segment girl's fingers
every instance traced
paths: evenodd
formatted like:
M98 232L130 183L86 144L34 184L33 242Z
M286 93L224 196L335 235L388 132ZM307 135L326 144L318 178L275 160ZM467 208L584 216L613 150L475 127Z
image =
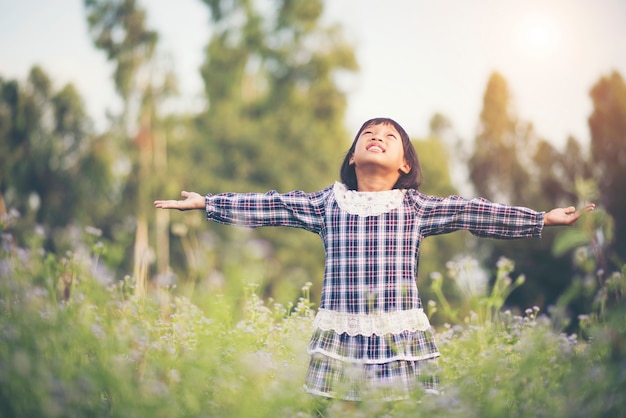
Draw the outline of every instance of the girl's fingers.
M577 211L577 215L579 215L579 216L586 212L591 212L595 210L595 204L593 203L591 203L582 208Z
M166 209L177 209L183 211L195 209L200 209L204 208L204 198L200 195L198 193L185 191L183 190L181 194L182 199L176 200L155 200L153 205L157 208Z
M178 201L172 200L158 200L154 202L154 206L157 208L168 209L174 208L178 208Z

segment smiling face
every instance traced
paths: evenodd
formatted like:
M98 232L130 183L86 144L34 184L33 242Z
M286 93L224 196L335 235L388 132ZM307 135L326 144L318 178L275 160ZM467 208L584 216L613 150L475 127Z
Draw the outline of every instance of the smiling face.
M396 130L392 124L384 123L379 124L371 124L362 129L355 144L353 152L350 158L350 164L354 166L357 173L367 171L381 173L389 173L399 177L402 173L407 174L411 168L405 159L403 142L400 133Z
M377 117L363 123L344 158L340 171L342 182L351 190L360 190L364 185L359 180L376 180L384 179L383 183L396 180L392 187L400 189L418 189L423 179L421 167L417 153L407 133L402 126L392 119L384 117Z

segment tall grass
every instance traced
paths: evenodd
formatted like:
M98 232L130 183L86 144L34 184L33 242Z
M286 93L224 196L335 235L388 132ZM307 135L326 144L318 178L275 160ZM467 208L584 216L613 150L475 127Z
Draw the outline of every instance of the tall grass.
M301 389L308 362L306 347L311 332L314 311L305 286L302 298L293 306L270 305L258 297L253 286L247 289L240 319L234 319L232 301L220 295L207 295L202 305L195 304L172 287L155 288L143 298L135 296L133 278L106 279L97 272L101 247L96 236L83 247L85 251L57 256L43 252L35 239L28 248L17 247L5 229L0 240L0 417L314 417L318 403ZM519 315L502 310L507 294L520 283L509 280L510 264L500 263L498 281L491 294L475 297L472 313L462 319L446 301L442 292L432 307L447 312L455 321L440 327L436 333L442 356L440 362L443 393L437 396L416 394L414 399L384 405L366 401L348 407L340 402L325 406L326 416L553 417L603 417L624 415L626 408L626 330L622 297L626 288L623 271L604 278L598 292L599 309L583 318L580 335L564 335L555 322L534 307Z

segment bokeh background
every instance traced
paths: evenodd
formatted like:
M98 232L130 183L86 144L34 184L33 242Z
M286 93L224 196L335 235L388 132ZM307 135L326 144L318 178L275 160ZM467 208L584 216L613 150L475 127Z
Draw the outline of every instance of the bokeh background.
M59 4L38 0L15 2L0 2L1 171L0 188L4 217L12 211L22 219L14 231L18 243L24 243L32 227L40 228L46 250L61 254L81 240L86 226L97 229L109 248L100 265L104 282L128 274L149 286L161 283L194 284L205 290L239 294L247 282L259 283L265 296L284 301L297 299L302 285L312 281L315 296L321 283L323 252L317 238L300 231L250 231L203 224L201 215L157 212L149 205L155 198L177 198L181 189L209 192L319 189L336 180L341 159L361 122L374 116L389 116L400 122L415 140L425 171L424 193L473 195L541 210L596 201L600 210L592 223L573 231L547 230L543 240L508 243L476 240L464 233L429 240L422 250L420 277L427 298L432 274L445 273L460 260L478 266L470 276L485 290L494 279L494 262L501 256L511 257L528 282L510 296L509 304L517 309L554 304L584 272L575 262L578 245L588 245L603 269L617 268L626 254L623 189L626 167L626 95L622 73L626 72L626 5L619 0L573 1L332 1L69 1ZM584 311L589 301L581 294L571 299L573 312Z
M394 117L410 133L425 172L421 192L442 196L456 194L541 209L595 202L598 208L571 227L545 228L542 239L507 241L479 239L464 231L426 239L421 246L418 286L441 353L441 395L425 396L419 390L406 402L384 404L367 401L350 406L349 416L534 417L621 417L626 407L626 267L626 2L619 0L494 1L254 0L86 0L82 1L0 0L0 417L270 417L345 416L345 405L320 403L301 390L308 359L306 348L320 294L324 254L319 238L305 231L282 228L243 229L204 222L204 214L153 209L154 199L176 198L183 189L202 193L319 190L337 180L340 164L360 124L373 116Z

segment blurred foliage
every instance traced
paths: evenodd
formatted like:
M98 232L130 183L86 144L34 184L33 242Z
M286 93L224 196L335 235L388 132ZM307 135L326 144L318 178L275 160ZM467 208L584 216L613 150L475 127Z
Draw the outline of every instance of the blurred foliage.
M500 73L494 73L489 79L484 97L480 129L475 141L473 152L469 159L470 177L477 193L493 201L523 206L546 211L556 207L581 206L598 199L598 189L594 180L591 161L575 138L569 137L563 151L559 151L547 141L538 137L531 124L523 121L513 113L510 95L506 81ZM514 261L518 274L523 274L529 279L527 285L512 293L508 303L519 308L525 306L538 306L544 309L556 303L560 295L568 290L572 277L579 273L574 260L576 248L592 241L596 242L596 255L601 258L607 250L607 230L611 229L611 218L603 215L601 209L592 216L605 224L596 224L593 230L581 225L583 221L571 229L555 228L544 228L541 240L496 241L480 239L477 243L486 265L494 265L498 258L505 257ZM569 301L573 316L583 311L590 302L585 295L579 294ZM495 279L495 271L491 271L491 276ZM563 240L557 238L564 233ZM604 239L598 240L599 233Z
M437 129L432 129L428 139L414 140L413 143L418 153L424 177L424 181L420 187L422 193L439 196L445 196L459 194L452 183L449 164L451 160L450 147ZM420 296L424 301L433 298L430 285L433 275L446 270L448 261L454 257L460 256L466 252L470 235L464 232L459 233L429 237L420 244L420 256L418 270L418 286L420 290ZM454 287L446 286L445 291L451 301L457 302L462 296Z
M357 67L352 47L345 42L339 27L324 27L321 22L323 2L316 1L274 1L272 8L260 7L256 1L206 1L211 11L212 35L205 50L206 58L201 70L208 106L204 111L189 120L182 135L168 142L168 178L164 187L176 198L181 187L203 193L289 191L296 189L314 191L327 186L337 179L341 161L350 144L343 124L346 104L345 94L337 86L337 75L354 72ZM207 269L189 273L201 282L211 279L215 271L224 272L237 264L244 266L249 262L245 250L237 263L230 264L232 246L243 234L262 254L262 293L282 301L294 300L303 284L310 281L314 283L314 293L319 294L323 275L324 255L319 237L303 231L271 228L243 232L235 228L211 225L213 245L213 265ZM196 218L172 215L172 219L189 224L191 233L195 233ZM246 280L255 281L254 276L228 281L226 286L242 288ZM180 246L178 238L173 237L173 246ZM172 267L182 275L181 265Z
M107 59L116 63L113 78L119 94L126 100L136 88L136 74L145 63L150 60L154 52L158 39L158 34L154 31L147 29L145 25L146 15L144 9L138 6L136 0L84 0L84 6L87 13L87 23L96 48L106 51Z
M589 123L591 134L591 146L594 177L597 181L600 191L600 201L615 221L614 241L611 247L613 253L610 257L612 265L619 265L621 261L626 260L626 221L623 216L626 212L626 196L624 192L626 188L626 83L620 73L614 72L601 78L592 88L590 94L593 104L593 111L589 118Z
M82 99L71 83L58 90L41 67L33 67L25 83L0 78L0 217L12 211L23 216L23 221L19 226L25 230L14 235L22 245L29 239L27 232L34 225L40 225L46 232L45 249L62 253L71 247L73 229L105 221L115 209L116 197L112 172L113 153L104 136L94 134L91 122L86 113Z
M343 124L347 99L336 80L359 70L352 46L345 41L340 27L322 24L323 2L274 0L271 5L241 0L204 2L209 9L211 32L200 73L204 80L206 108L196 113L168 114L167 102L176 92L176 82L169 68L158 59L158 34L147 26L146 11L134 0L84 0L86 16L93 44L114 64L113 76L125 110L109 116L110 125L105 132L95 134L79 93L70 84L58 90L42 69L35 66L25 81L0 79L0 215L23 217L11 231L18 245L26 245L34 238L26 232L37 224L46 240L41 247L58 255L72 249L84 226L93 226L108 249L100 255L100 268L110 277L131 276L150 279L150 286L173 282L184 288L242 296L247 283L258 283L260 295L284 302L295 299L305 283L312 282L313 301L319 293L323 271L323 249L318 237L303 231L267 228L253 231L202 223L203 215L152 211L149 203L156 198L176 198L182 188L201 192L318 190L337 180L339 166L351 139ZM616 73L601 79L591 92L595 110L590 120L593 138L591 159L576 138L569 138L563 150L556 149L513 113L505 77L495 72L487 83L479 131L470 154L444 115L433 115L429 136L415 139L426 177L421 191L436 195L479 193L489 199L543 209L597 200L602 206L572 229L546 228L543 240L497 241L477 240L464 232L427 239L421 249L419 285L424 299L433 299L431 279L466 265L468 252L476 256L480 265L471 274L497 280L495 265L502 256L514 261L513 280L522 273L528 278L526 285L512 292L506 303L513 307L538 306L544 309L566 298L573 318L593 303L588 292L573 291L571 285L590 273L576 261L581 247L591 248L597 270L613 271L622 259L621 208L620 136L624 122L622 77ZM452 305L459 305L466 295L444 280L442 290Z
M340 27L322 25L323 1L276 0L261 8L258 2L205 0L211 12L211 32L202 69L207 107L196 114L166 114L165 103L176 91L172 73L155 58L159 35L146 26L145 11L133 0L84 0L91 38L115 65L113 77L125 107L105 132L95 133L79 93L71 84L58 89L42 68L33 67L25 81L0 79L0 368L0 415L51 417L94 416L312 416L317 405L300 389L306 368L306 346L323 271L323 250L318 237L302 231L279 229L250 230L202 224L203 215L150 210L151 200L176 197L182 188L202 192L317 190L333 182L351 141L343 124L347 99L336 78L358 70L353 48L344 41ZM488 198L540 209L596 201L600 208L568 229L547 229L542 240L503 241L477 240L465 233L429 238L421 247L420 290L433 323L438 325L444 394L391 404L365 402L352 406L355 415L498 417L503 416L615 416L624 410L626 328L624 324L624 210L626 87L619 73L601 78L591 91L594 109L589 121L592 134L591 158L574 137L559 151L513 114L505 78L496 72L488 82L473 154L466 154L444 115L434 115L429 137L414 140L426 177L421 191L439 196L457 193L469 178L477 193ZM151 280L138 298L139 265ZM326 412L338 414L339 404L330 404ZM562 333L575 328L579 336Z
M134 0L83 0L91 37L95 46L105 52L108 60L115 64L113 79L123 104L122 113L112 119L111 131L115 133L113 138L123 150L122 157L128 165L120 209L124 213L134 232L133 253L128 252L124 265L133 264L133 276L138 279L137 293L142 294L147 286L149 267L155 261L159 274L169 269L169 242L167 232L167 217L161 214L154 219L150 204L156 181L163 181L167 168L165 132L162 127L164 118L160 113L164 101L176 92L176 82L172 73L159 64L154 57L159 35L147 27L145 10ZM156 238L156 254L149 244L151 230Z
M99 246L88 232L81 235L77 248L88 249L60 257L48 253L41 257L42 250L36 243L26 248L15 247L8 230L15 226L15 218L5 223L0 245L0 336L3 342L0 348L0 417L53 417L294 416L296 411L307 410L310 399L305 394L294 390L294 382L302 381L306 364L305 353L300 344L311 333L312 314L304 300L296 307L275 306L270 309L251 291L247 291L244 320L237 322L230 316L232 300L219 298L205 299L201 308L170 286L155 288L143 298L135 297L135 280L128 276L121 280L110 280L93 274L97 269Z
M479 133L475 139L474 154L469 158L470 177L479 195L494 201L516 205L530 205L529 189L530 185L528 172L525 168L524 160L533 139L532 131L529 127L518 123L515 117L511 113L510 93L506 81L502 75L496 72L490 76L483 99L483 106L480 116L480 124Z
M77 236L76 251L60 256L46 252L40 246L45 237L40 231L31 231L35 239L26 247L17 246L10 232L24 219L5 217L0 224L0 339L0 415L50 417L198 417L211 416L274 417L351 416L535 417L540 416L596 417L619 416L626 406L623 394L626 387L626 327L623 322L626 268L607 277L596 276L598 303L581 321L580 335L563 333L563 325L532 308L521 315L498 310L513 284L506 280L513 264L503 261L498 267L502 285L489 295L473 297L476 309L436 329L436 339L443 357L439 362L442 393L436 397L417 391L413 399L386 403L366 400L355 404L317 402L302 389L307 363L306 344L313 326L309 284L305 285L296 305L267 304L258 295L255 286L246 287L244 301L236 302L225 295L208 297L200 289L190 290L167 285L155 287L143 297L135 296L136 281L129 276L113 280L99 275L100 253L108 251L95 230L86 229ZM232 304L239 304L243 316L232 316ZM435 306L443 308L442 299Z

